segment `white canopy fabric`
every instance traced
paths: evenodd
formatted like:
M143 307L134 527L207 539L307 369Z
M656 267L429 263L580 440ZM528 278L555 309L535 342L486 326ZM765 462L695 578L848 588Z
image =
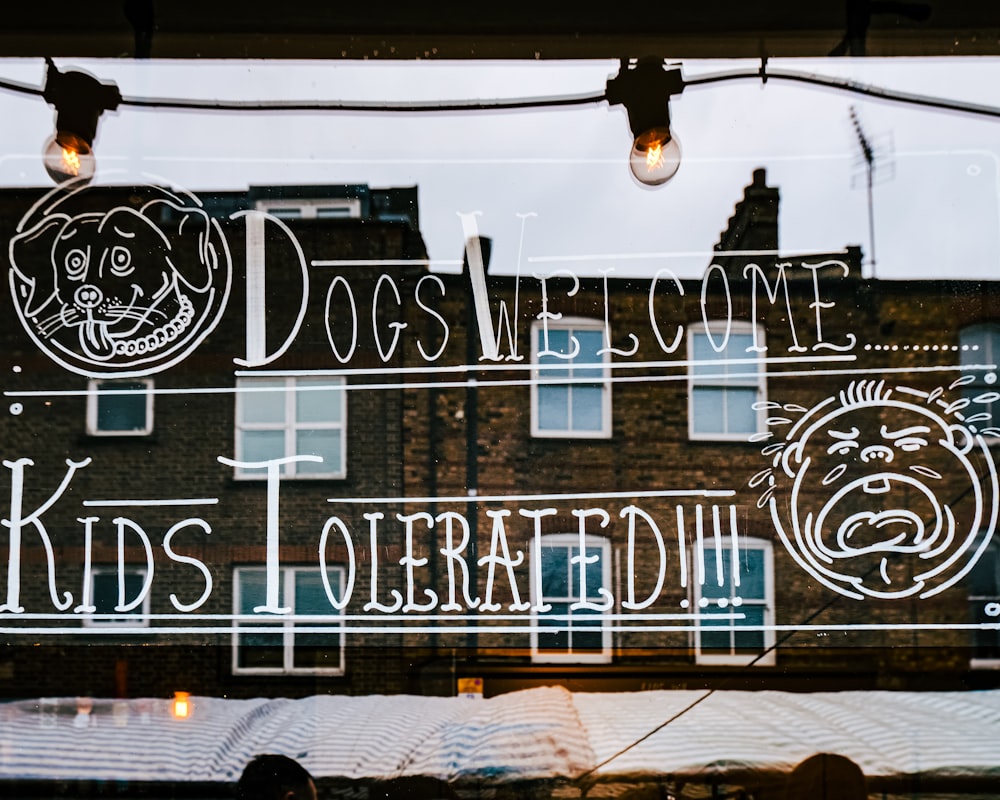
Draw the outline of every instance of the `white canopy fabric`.
M868 778L895 778L904 776L996 778L1000 784L1000 691L931 693L864 691L829 693L662 691L631 694L574 694L574 705L598 765L678 715L661 729L595 771L598 780L638 780L657 774L709 778L736 770L787 773L798 763L816 753L837 753L857 763Z
M426 775L453 781L465 777L526 780L576 774L593 764L593 757L576 716L570 692L546 688L486 700L409 696L316 696L303 699L230 700L194 697L189 718L175 719L168 699L95 701L89 714L79 713L77 698L54 701L21 701L0 706L0 779L75 779L153 781L235 781L252 756L270 751L296 757L316 777L334 776L355 779Z
M251 756L266 751L297 757L317 778L377 779L421 774L449 781L472 780L492 782L573 779L632 782L667 777L709 780L731 773L786 773L805 758L818 752L837 753L857 762L870 779L915 775L938 779L956 777L1000 780L1000 691L939 693L867 692L818 693L665 691L630 693L577 693L550 686L483 699L404 696L318 696L301 699L232 700L194 697L189 718L173 718L169 699L95 700L89 705L74 698L19 701L0 705L0 779L171 781L234 782Z

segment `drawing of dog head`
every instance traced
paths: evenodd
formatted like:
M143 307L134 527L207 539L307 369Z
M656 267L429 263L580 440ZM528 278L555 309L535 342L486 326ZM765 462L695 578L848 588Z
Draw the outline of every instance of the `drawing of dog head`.
M152 371L205 335L223 289L228 290L228 265L219 264L227 255L216 225L200 207L158 197L138 207L117 206L105 212L84 211L75 214L59 206L24 226L11 241L12 285L20 317L36 341L70 368L88 373ZM165 205L176 220L168 228L158 220Z
M902 387L888 388L881 382L859 381L811 409L785 408L801 415L799 419L771 417L773 427L789 426L787 436L764 447L774 466L755 475L750 484L764 489L759 506L768 506L782 541L796 560L819 580L847 596L858 597L929 596L945 589L969 570L988 542L996 524L998 501L996 470L988 446L959 412L970 401L946 404L940 390L929 393Z

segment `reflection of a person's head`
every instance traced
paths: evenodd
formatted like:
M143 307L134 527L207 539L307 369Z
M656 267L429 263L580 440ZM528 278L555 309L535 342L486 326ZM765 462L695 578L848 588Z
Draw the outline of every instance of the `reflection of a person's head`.
M316 800L317 795L315 784L309 772L296 761L286 756L274 754L262 754L254 757L246 766L236 786L236 800Z
M798 764L786 780L785 800L867 800L868 794L864 773L858 765L846 757L835 754L821 753L810 757Z

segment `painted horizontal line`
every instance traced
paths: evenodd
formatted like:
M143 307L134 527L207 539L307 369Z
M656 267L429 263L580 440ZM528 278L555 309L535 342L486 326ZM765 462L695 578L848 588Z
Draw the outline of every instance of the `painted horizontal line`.
M511 387L557 384L592 384L659 383L691 380L691 375L685 373L670 375L612 376L600 378L523 378L494 380L469 378L465 380L373 383L369 384L346 384L333 387L298 387L297 391L319 391L337 388L347 391L441 389ZM948 365L917 367L878 367L859 369L769 370L762 372L698 374L698 380L717 378L778 378L831 376L836 375L849 376L949 372L991 371L997 369L997 365ZM285 387L228 387L157 388L150 391L157 395L212 395L282 391L286 391ZM95 393L87 390L6 390L2 395L9 398L88 396ZM738 360L726 362L720 360L706 363L716 365L731 363L752 365L765 362ZM299 375L321 375L316 372L304 372ZM562 367L545 365L546 371ZM790 360L782 363L803 363ZM841 360L856 360L853 356ZM581 365L577 364L572 367L579 370ZM264 373L246 373L260 375Z
M369 267L392 266L427 266L431 267L440 266L461 266L464 262L460 259L447 260L435 259L333 259L329 260L314 260L310 262L312 267Z
M324 623L331 626L342 627L341 623L382 621L489 622L525 621L531 619L530 610L519 614L486 612L461 614L455 613L383 613L310 615L300 614L215 614L179 613L163 614L147 613L133 616L146 620L231 622L239 625L241 630L252 624L267 625L273 631L273 625L300 622L306 627L314 623ZM603 613L600 618L607 621L686 621L704 618L718 619L743 619L745 615L736 611L710 615L703 612L658 613L624 612ZM6 612L0 614L0 623L12 620L47 621L123 619L123 614L32 613L17 614ZM544 613L545 620L579 621L580 617L572 613L556 614ZM161 630L147 627L146 630Z
M519 357L519 361L506 361L502 363L485 363L438 366L402 367L390 370L378 368L358 369L308 370L237 370L234 374L238 377L286 377L309 376L349 377L359 375L416 374L447 374L507 371L554 370L571 370L583 367L606 369L610 371L645 369L687 369L694 367L741 364L752 365L769 365L844 362L855 362L858 356L852 354L837 354L833 355L772 356L703 360L665 360L648 361L568 362L539 365Z
M561 630L559 626L526 625L485 625L427 626L406 625L326 626L281 626L281 630L305 633L328 633L350 635L373 634L409 634L428 633L462 635L477 633L551 633ZM200 635L233 635L234 626L94 627L84 628L78 625L73 627L28 627L6 626L0 627L0 634L38 636L152 636L185 634ZM1000 630L1000 623L949 623L873 624L825 625L738 625L740 631L812 632L879 631L991 631ZM694 624L663 625L649 624L589 628L586 630L617 633L686 632L705 630ZM278 625L245 625L238 628L241 633L274 633ZM724 619L720 614L715 620Z
M784 253L774 249L761 249L759 250L714 250L668 251L630 253L579 254L575 255L530 256L526 259L528 263L549 263L588 262L614 260L646 260L650 259L695 257L704 258L742 256L774 256L778 258L827 258L831 255L840 255L847 256L847 251L817 254L816 250Z
M439 502L443 503L518 502L528 501L532 502L556 500L603 499L625 499L645 497L691 497L722 498L735 496L736 492L732 490L681 489L683 490L653 490L634 492L601 492L489 495L422 496L404 497L363 497L327 498L328 503L359 504L394 504Z
M191 506L214 505L219 503L219 498L190 498L188 499L156 499L146 500L122 499L84 500L81 504L86 507L144 507L167 506Z

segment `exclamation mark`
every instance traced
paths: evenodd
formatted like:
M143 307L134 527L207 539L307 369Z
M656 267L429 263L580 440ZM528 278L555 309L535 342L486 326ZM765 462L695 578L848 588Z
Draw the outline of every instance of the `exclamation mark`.
M683 506L676 506L678 547L679 559L680 587L687 595L688 583L687 561L686 548L686 538L684 528L684 519ZM688 608L690 604L686 596L680 603L682 608Z
M713 521L713 529L715 552L716 576L717 585L721 588L725 585L724 557L723 548L723 538L720 519L720 513L719 506L713 505L712 509Z
M731 542L731 569L733 592L734 596L732 602L733 606L742 606L742 599L739 595L738 589L740 586L740 564L739 539L737 525L737 511L735 505L729 505L730 536Z

